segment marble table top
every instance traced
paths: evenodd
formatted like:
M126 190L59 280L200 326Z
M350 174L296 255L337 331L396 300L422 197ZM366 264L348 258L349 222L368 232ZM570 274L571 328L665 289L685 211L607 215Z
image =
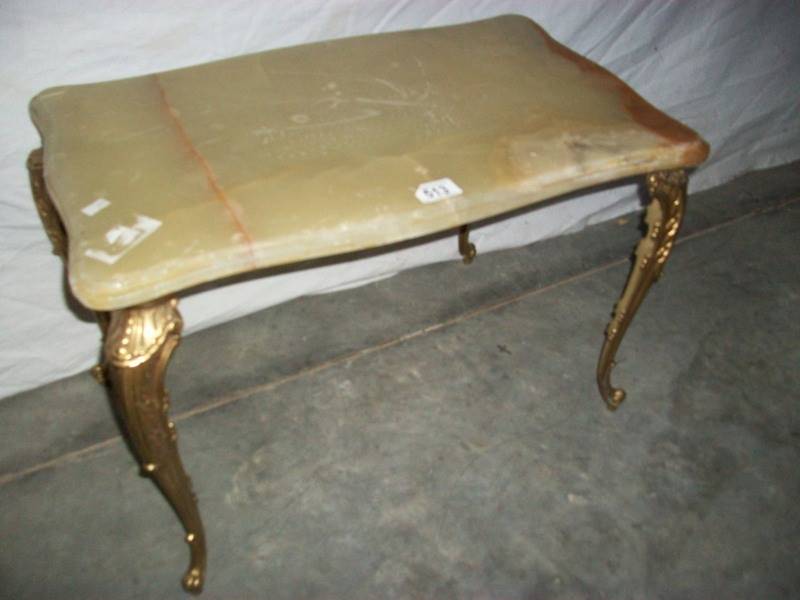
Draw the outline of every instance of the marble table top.
M30 112L43 140L46 185L68 232L68 280L77 299L94 310L109 310L141 303L203 283L262 268L376 247L456 227L598 183L652 171L697 165L705 159L709 147L696 133L651 106L614 75L552 40L537 24L520 16L506 16L463 25L350 38L258 53L194 67L116 81L48 89L33 99Z

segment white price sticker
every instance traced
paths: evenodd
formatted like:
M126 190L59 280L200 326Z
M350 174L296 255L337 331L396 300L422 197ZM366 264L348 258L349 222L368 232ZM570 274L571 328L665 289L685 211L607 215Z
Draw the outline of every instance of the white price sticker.
M105 234L105 244L99 248L89 248L85 250L84 255L110 265L115 263L136 246L156 231L162 225L161 221L142 215L135 215L136 221L129 225L119 224L108 230Z
M463 190L449 178L443 178L441 179L425 182L419 185L416 190L415 195L418 200L425 204L435 203L444 199L455 197L463 194Z

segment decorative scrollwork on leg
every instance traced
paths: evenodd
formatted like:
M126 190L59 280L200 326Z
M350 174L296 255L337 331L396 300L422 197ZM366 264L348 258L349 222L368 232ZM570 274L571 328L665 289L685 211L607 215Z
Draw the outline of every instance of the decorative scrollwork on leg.
M672 249L684 215L687 178L683 169L649 174L645 179L651 201L646 214L647 232L637 246L634 263L627 282L605 333L606 338L601 351L597 368L597 380L600 393L610 410L615 410L625 398L625 390L611 386L610 374L619 345L653 281L658 279Z
M169 400L164 388L164 376L170 356L179 342L182 321L177 309L177 300L169 299L111 313L104 349L107 380L110 385L112 395L131 444L139 458L143 473L153 478L176 512L184 527L191 554L189 567L183 579L183 586L189 592L198 593L202 590L206 561L205 534L190 480L184 469L178 453L176 428L168 416Z
M53 253L65 260L67 256L67 235L50 197L45 184L43 168L43 152L40 148L31 152L27 161L27 165L32 193L39 216L46 233L52 244Z

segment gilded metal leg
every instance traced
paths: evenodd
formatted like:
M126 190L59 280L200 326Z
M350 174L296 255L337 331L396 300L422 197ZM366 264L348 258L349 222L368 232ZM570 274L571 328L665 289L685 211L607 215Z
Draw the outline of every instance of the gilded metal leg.
M625 398L625 390L611 386L610 376L617 350L628 327L652 283L659 277L672 248L684 215L687 177L683 170L675 170L647 174L646 182L651 201L646 213L647 233L637 246L635 261L620 299L617 303L611 321L606 330L606 337L600 355L597 368L597 380L600 393L610 410L615 410Z
M67 255L67 236L62 223L53 205L46 188L43 171L43 150L39 148L31 152L27 161L27 165L32 193L36 207L46 233L51 242L53 249L53 253L65 260Z
M182 323L175 298L112 312L104 347L106 374L114 400L130 441L141 462L143 473L153 478L176 512L185 529L191 555L189 567L183 579L183 586L188 592L199 593L202 589L205 573L206 555L204 530L189 477L185 472L178 453L175 427L168 417L168 396L164 388L164 376L170 355L179 342Z
M468 264L472 263L477 253L475 245L469 241L469 225L462 225L459 230L459 251L463 258L463 263Z

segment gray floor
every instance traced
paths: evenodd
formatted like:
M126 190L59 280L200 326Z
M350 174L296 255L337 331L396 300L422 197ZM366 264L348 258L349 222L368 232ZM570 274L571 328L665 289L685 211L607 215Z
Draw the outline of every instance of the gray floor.
M512 251L481 255L470 268L456 263L431 266L356 290L300 300L188 337L177 353L168 378L185 463L192 474L209 536L210 565L204 598L347 599L798 598L800 588L800 162L693 195L680 243L623 344L615 379L630 395L616 415L605 411L594 388L594 367L606 322L629 269L628 256L639 235L636 216ZM187 559L180 528L158 492L142 477L116 431L104 393L86 374L0 401L0 596L4 598L183 598L178 581Z

